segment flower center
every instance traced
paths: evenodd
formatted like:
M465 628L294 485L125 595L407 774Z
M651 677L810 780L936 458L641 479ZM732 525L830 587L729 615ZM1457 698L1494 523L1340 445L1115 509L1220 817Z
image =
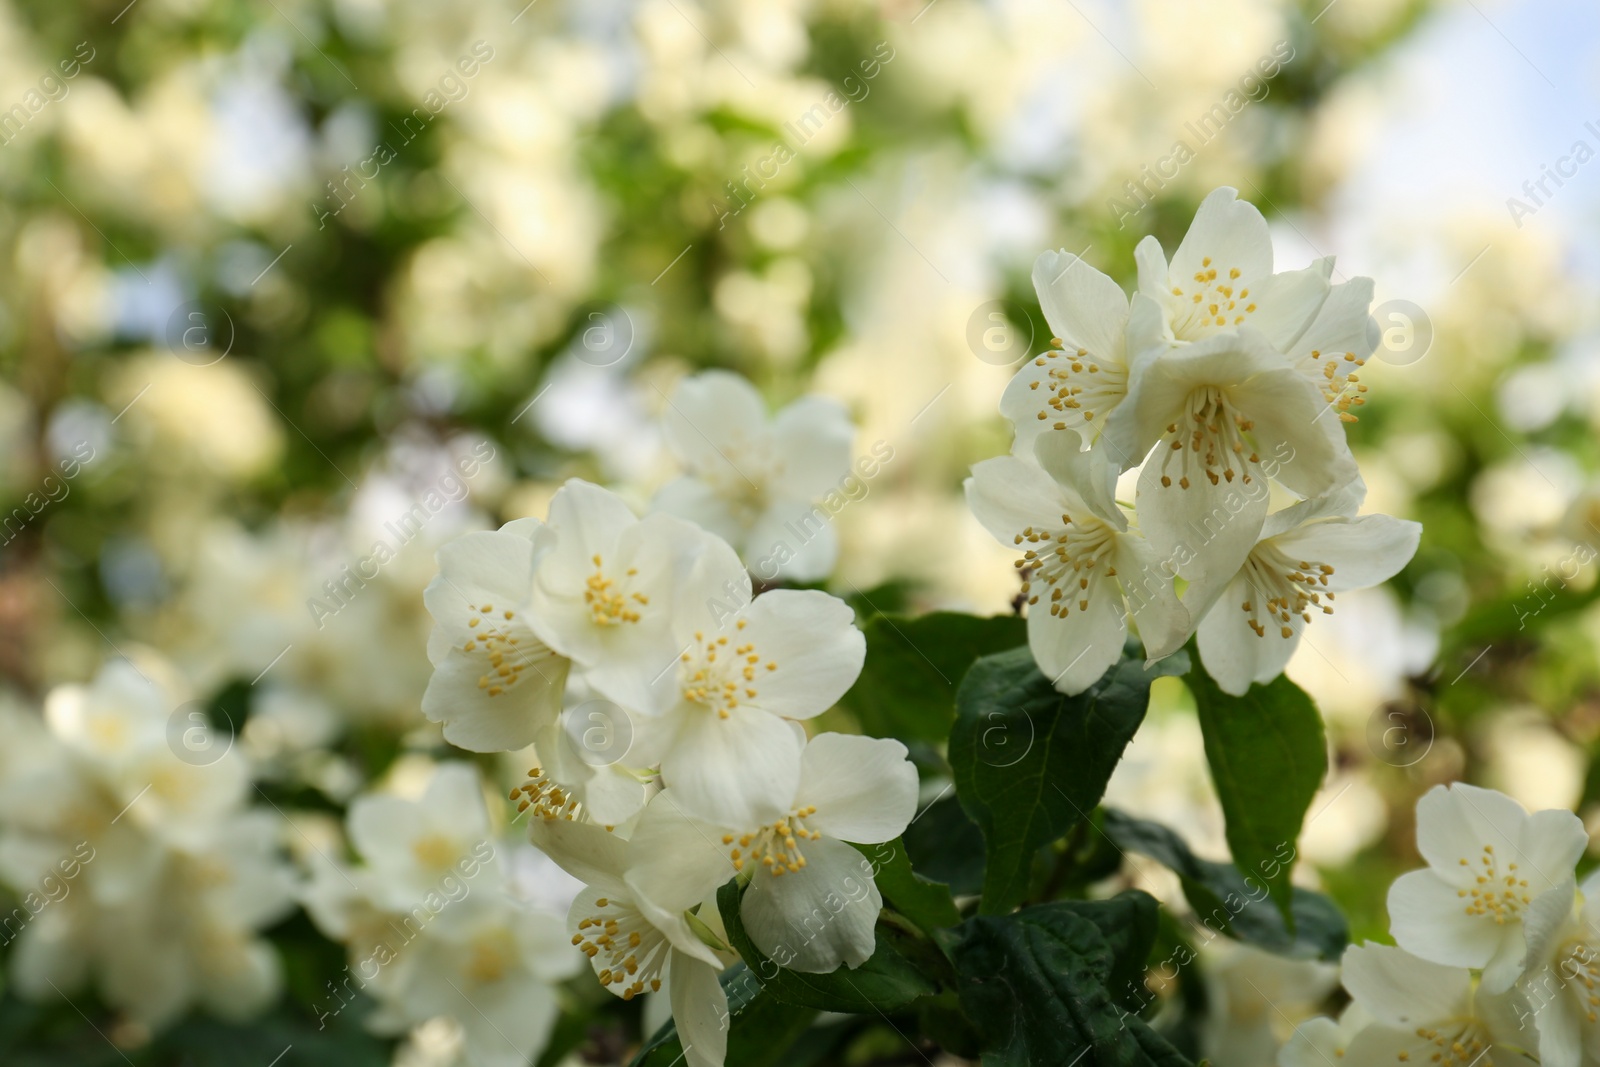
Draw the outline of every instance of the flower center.
M473 943L464 970L465 976L477 984L487 984L501 981L510 971L515 960L505 940L499 934L477 938Z
M741 835L725 834L722 838L723 845L730 847L729 856L736 871L742 871L746 862L755 861L775 876L797 872L807 864L799 846L801 840L821 840L821 832L808 829L803 821L817 811L813 804L794 810L790 815L762 827L755 832Z
M557 820L574 821L588 821L584 805L569 790L542 773L541 767L533 767L528 771L527 782L510 790L510 799L516 801L519 813L532 810L534 816L548 822Z
M746 700L756 699L759 691L754 687L759 671L774 672L778 665L772 659L763 663L752 642L730 647L730 640L726 635L707 640L702 632L695 632L695 645L680 655L680 675L683 699L715 710L720 718L725 719ZM737 628L742 631L748 623L742 619L737 622Z
M601 556L597 554L591 558L596 571L587 579L584 600L591 612L592 621L601 627L639 622L641 618L638 607L648 606L650 600L646 594L624 589L625 584L605 575ZM625 578L637 576L636 568L627 568Z
M1166 446L1157 445L1162 488L1170 488L1174 482L1173 473L1180 488L1187 489L1191 486L1190 474L1203 474L1214 487L1221 481L1232 482L1238 473L1244 486L1252 483L1252 472L1259 469L1260 457L1245 437L1255 425L1236 411L1225 390L1216 386L1202 386L1191 391L1187 398L1183 417L1167 426L1162 441Z
M1295 631L1295 618L1309 624L1313 608L1332 615L1334 608L1322 600L1333 601L1336 595L1326 589L1334 569L1330 564L1302 560L1294 561L1269 540L1255 547L1242 568L1243 575L1252 588L1253 596L1240 605L1248 617L1248 624L1259 637L1266 637L1267 629L1264 617L1279 630L1281 637L1290 639Z
M1365 398L1359 394L1367 393L1368 387L1360 382L1356 372L1366 362L1351 352L1325 354L1317 350L1312 350L1307 358L1314 365L1320 366L1320 373L1323 380L1320 386L1324 399L1338 411L1340 420L1347 423L1358 421L1358 416L1349 413L1349 408L1365 405Z
M1508 863L1502 873L1492 845L1485 844L1477 866L1464 857L1459 860L1460 866L1476 870L1473 887L1458 890L1458 897L1466 900L1465 913L1470 916L1492 916L1496 925L1503 925L1508 919L1516 920L1524 907L1531 903L1531 896L1526 892L1529 882L1517 875L1517 863Z
M478 607L479 614L468 619L467 625L473 631L461 649L467 653L481 652L486 661L486 669L478 681L478 688L491 697L496 697L515 686L534 659L526 650L517 647L525 637L539 650L538 656L549 659L554 655L538 644L524 624L516 621L516 613L512 608L499 611L500 621L496 621L494 604L484 603Z
M580 919L572 941L590 960L602 985L627 1001L645 990L647 984L652 992L660 990L660 972L670 956L670 947L666 939L628 900L600 897L595 902L595 913Z
M1041 581L1050 587L1049 606L1051 616L1066 617L1074 600L1079 611L1087 611L1093 586L1103 578L1116 577L1117 571L1112 563L1115 535L1111 527L1092 516L1075 521L1063 513L1060 527L1053 529L1026 528L1013 539L1018 546L1027 543L1040 547L1027 549L1015 565L1023 574L1022 591L1030 606L1038 604L1040 594L1031 592L1034 582Z
M411 850L419 865L429 870L440 871L450 867L459 856L460 850L453 841L441 834L433 833L419 837L412 843Z
M1038 391L1045 387L1036 416L1038 421L1051 423L1051 429L1062 430L1082 422L1087 422L1114 406L1127 394L1127 367L1114 361L1100 362L1081 347L1070 353L1063 350L1060 338L1051 338L1052 349L1034 360L1035 367L1048 367L1045 378L1028 383L1030 390Z
M1466 1020L1455 1024L1445 1024L1448 1029L1443 1030L1433 1027L1417 1027L1416 1036L1428 1042L1438 1050L1428 1057L1429 1064L1438 1067L1467 1067L1476 1062L1492 1044L1490 1036L1476 1020ZM1398 1062L1407 1062L1411 1058L1409 1052L1401 1051L1397 1056Z
M1195 272L1188 286L1174 284L1170 292L1181 301L1181 308L1173 314L1172 327L1174 335L1179 340L1194 341L1226 327L1241 325L1257 308L1254 302L1249 301L1250 290L1247 286L1235 289L1242 273L1238 267L1229 268L1219 283L1219 271L1209 256L1202 259L1202 269Z
M1566 986L1580 999L1588 1023L1600 1022L1600 984L1600 956L1590 944L1582 941L1573 941L1564 946L1561 952L1557 971Z

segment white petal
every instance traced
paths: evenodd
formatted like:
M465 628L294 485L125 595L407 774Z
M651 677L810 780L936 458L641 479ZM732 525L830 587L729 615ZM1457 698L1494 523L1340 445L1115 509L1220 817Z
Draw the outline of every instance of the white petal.
M1513 936L1521 941L1517 925L1497 925L1489 915L1470 915L1465 912L1468 899L1459 895L1466 891L1444 881L1431 868L1407 873L1393 882L1388 895L1391 934L1402 948L1423 959L1448 966L1482 968L1501 950L1502 942Z
M847 603L822 591L778 589L757 597L739 618L748 625L739 630L729 630L731 647L744 641L760 659L752 685L759 695L749 698L752 705L786 718L807 719L829 709L849 690L859 675L865 658L865 638L854 622L854 613Z
M1300 1024L1278 1054L1277 1067L1325 1067L1329 1063L1336 1063L1345 1053L1347 1043L1337 1021L1326 1017L1317 1017Z
M1074 599L1066 615L1051 615L1043 597L1039 603L1030 606L1027 624L1030 648L1040 670L1058 691L1068 695L1075 695L1090 687L1121 657L1127 632L1126 611L1119 586L1111 578L1092 581L1089 590L1069 590L1068 595L1080 595L1087 599L1088 609L1080 609L1078 600Z
M1170 295L1170 268L1162 246L1154 235L1147 235L1136 245L1135 252L1139 294L1154 301Z
M724 1067L727 1045L729 1016L727 999L714 967L675 950L670 959L668 984L673 1016L689 1067Z
M901 742L825 731L810 740L803 751L796 803L816 806L816 812L805 819L807 827L843 841L865 844L881 843L899 836L915 815L919 776L907 757L907 750Z
M694 706L683 709L678 732L661 764L662 776L682 809L708 822L731 827L752 827L771 821L791 809L799 776L800 742L784 720L761 711L737 711L725 720L709 709Z
M621 887L630 861L629 841L599 825L562 820L535 820L530 823L529 834L532 842L566 872L588 885L602 890L600 896Z
M999 456L976 463L964 485L968 508L983 526L1003 545L1014 546L1016 537L1029 527L1058 525L1061 513L1071 514L1076 503L1078 510L1088 509L1086 504L1069 496L1041 467L1014 456Z
M1220 480L1214 486L1203 473L1191 479L1185 488L1182 474L1175 465L1169 471L1163 461L1167 455L1176 455L1163 443L1158 446L1158 454L1140 471L1136 499L1140 528L1161 561L1169 561L1179 574L1202 589L1214 589L1218 584L1232 579L1254 547L1268 510L1269 494L1265 479L1257 477L1248 485ZM1205 607L1203 599L1189 609L1193 615Z
M838 536L827 508L822 504L790 498L779 498L755 522L745 542L744 561L751 572L766 581L782 578L798 582L819 581L832 571L838 555Z
M851 452L855 429L845 408L835 400L820 396L806 396L792 403L780 411L774 419L772 431L774 459L778 462L771 479L771 491L777 495L813 500L837 488L850 471Z
M1370 943L1348 947L1342 959L1342 982L1354 1000L1379 1023L1398 1028L1414 1028L1468 1013L1471 978L1469 971L1425 961L1398 948ZM1357 1060L1360 1064L1377 1061Z
M1252 328L1261 332L1273 346L1281 351L1287 351L1308 328L1327 299L1330 290L1326 269L1318 264L1301 270L1280 273L1268 279L1263 279L1252 286L1252 297L1259 309L1246 320Z
M1034 455L1040 466L1064 489L1067 503L1077 496L1087 505L1092 514L1119 530L1127 530L1127 518L1115 501L1115 486L1118 470L1104 449L1084 451L1079 449L1068 434L1050 434L1039 437L1034 447Z
M668 447L693 472L710 475L715 480L741 478L737 467L739 452L764 444L768 433L765 402L753 385L739 374L712 369L687 378L680 383L663 414L663 428Z
M1584 1020L1573 1000L1573 996L1558 994L1539 1008L1536 1016L1538 1037L1537 1048L1541 1067L1580 1067L1583 1062L1582 1028Z
M1302 498L1323 496L1355 479L1359 473L1348 449L1342 424L1304 377L1281 369L1256 374L1235 390L1235 402L1241 412L1256 425L1254 431L1266 473Z
M829 973L843 963L854 969L873 955L875 926L883 901L873 880L871 866L866 857L846 844L826 838L808 843L802 848L807 864L799 870L778 875L764 870L758 873L743 897L740 916L755 945L781 966L810 973Z
M632 510L614 493L581 479L571 478L555 493L549 505L549 525L555 536L553 546L541 571L541 579L557 591L571 595L581 595L585 579L593 571L592 556L612 554L619 536L638 521Z
M508 688L489 661L489 650L482 646L469 653L458 646L448 650L437 663L422 699L421 710L430 721L442 722L445 740L460 748L477 752L514 751L531 744L539 730L553 722L560 711L570 662L545 646L530 634L502 653L509 665L521 667Z
M1378 585L1394 576L1410 561L1418 546L1421 530L1420 524L1383 515L1368 515L1350 519L1332 519L1304 525L1272 539L1289 558L1327 564L1334 567L1326 587L1336 592Z
M1323 365L1332 358L1342 360L1347 353L1363 361L1374 352L1374 339L1368 330L1369 310L1374 295L1374 284L1371 278L1358 277L1333 286L1312 322L1287 352L1305 374L1314 375L1313 384L1321 377Z
M1124 593L1149 659L1163 658L1183 645L1195 628L1187 609L1180 603L1173 586L1174 571L1158 555L1146 539L1139 534L1127 533L1118 536L1116 554L1117 581Z
M1581 820L1572 812L1559 809L1550 809L1532 813L1524 825L1515 856L1522 868L1520 872L1534 892L1558 885L1566 887L1572 878L1572 870L1588 845L1588 839Z
M1202 202L1188 231L1172 257L1169 276L1180 285L1207 267L1216 268L1224 277L1231 268L1239 269L1242 284L1252 285L1272 274L1273 259L1270 231L1260 211L1250 202L1237 199L1237 190L1222 186L1209 194Z
M524 608L531 594L534 568L553 543L554 536L535 519L522 519L496 530L469 533L441 547L438 552L439 572L424 591L424 604L437 623L429 638L429 659L437 665L442 655L469 636L468 622L479 617L481 604L499 602L498 607Z
M1124 330L1128 315L1128 298L1114 280L1073 254L1063 250L1043 252L1035 261L1032 278L1042 311L1050 327L1069 349L1083 347L1095 358L1124 362Z
M1236 579L1206 612L1197 629L1197 646L1206 671L1224 692L1237 696L1245 695L1252 683L1269 681L1282 671L1298 642L1298 629L1293 637L1285 639L1277 629L1269 627L1265 636L1259 636L1247 625L1251 616L1241 609L1241 604L1258 596L1244 580Z
M1518 802L1500 792L1458 782L1433 787L1417 802L1416 839L1418 851L1437 875L1460 888L1470 888L1486 853L1512 859L1529 814Z
M719 842L727 830L754 829L740 824L714 825L687 813L679 806L675 788L669 788L654 796L641 817L632 836L632 856L628 876L629 884L635 887L636 896L646 897L668 912L677 913L693 907L738 873L730 859L729 848Z
M651 504L652 510L675 516L696 524L736 547L742 545L747 532L746 524L727 499L706 482L694 476L684 476L667 483L658 491Z

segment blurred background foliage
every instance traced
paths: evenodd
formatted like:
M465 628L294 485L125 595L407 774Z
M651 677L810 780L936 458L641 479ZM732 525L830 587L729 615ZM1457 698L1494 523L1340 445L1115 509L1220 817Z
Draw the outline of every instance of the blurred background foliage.
M1593 174L1525 194L1583 128L1596 97L1594 12L1409 0L1141 0L1081 4L1056 0L593 0L391 0L5 0L0 18L0 516L0 673L23 705L136 647L167 655L249 755L266 794L308 838L362 788L403 779L447 748L419 713L433 548L453 534L532 514L573 474L616 485L642 505L672 471L654 424L678 377L701 367L735 368L779 403L813 390L840 397L859 421L858 451L886 441L894 459L837 518L844 549L831 589L860 604L1003 614L1016 592L1009 560L966 515L959 489L969 463L1006 447L996 401L1015 361L1047 340L1028 272L1039 250L1061 247L1118 271L1147 232L1172 247L1207 190L1233 184L1269 216L1284 267L1337 253L1340 274L1376 276L1379 302L1410 300L1432 342L1369 366L1370 400L1350 430L1376 509L1424 522L1422 551L1390 588L1354 595L1311 633L1290 669L1327 715L1337 766L1308 823L1299 878L1333 893L1360 937L1383 937L1385 887L1415 861L1408 822L1415 798L1433 782L1463 777L1600 822L1595 541L1599 537L1594 212ZM286 960L287 1000L264 1022L234 1028L197 1016L155 1040L92 999L0 1006L6 1063L256 1063L387 1061L391 1051L347 1018L319 1033L310 1007L343 955L298 913L270 933ZM1200 855L1225 854L1184 690L1168 680L1107 801L1176 826ZM325 627L306 609L467 455L492 456ZM627 1025L588 1019L599 991L572 992L556 1045L601 1062L623 1055ZM850 1062L898 1054L891 1034L867 1024ZM1228 121L1203 144L1193 126L1221 103ZM1166 173L1178 139L1194 157ZM429 1063L416 1037L398 1055Z

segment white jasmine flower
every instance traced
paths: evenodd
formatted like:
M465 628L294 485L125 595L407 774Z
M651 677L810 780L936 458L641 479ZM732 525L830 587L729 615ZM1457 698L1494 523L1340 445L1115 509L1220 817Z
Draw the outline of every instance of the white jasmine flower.
M900 741L823 732L810 740L803 751L798 785L783 816L761 824L701 820L683 812L671 787L651 801L633 837L633 877L644 894L663 892L691 898L709 893L729 878L752 871L741 905L741 918L754 944L781 966L808 972L832 972L842 963L855 968L874 953L874 930L882 902L869 861L848 843L875 844L899 837L916 812L917 776Z
M640 520L617 495L581 479L570 479L551 499L548 526L555 539L535 570L530 617L535 631L547 645L582 668L591 687L627 708L649 711L661 706L665 669L681 645L673 643L671 611L676 587L707 537L702 531L676 517L657 513Z
M671 884L652 886L649 897L641 894L630 842L595 825L566 821L534 823L534 842L562 867L587 885L573 902L567 919L572 942L585 954L603 987L625 1000L667 986L674 1018L690 1067L721 1067L726 1056L728 1005L717 975L725 964L696 930L696 925L713 936L711 922L720 928L714 900L680 895L678 887L703 885L694 854L681 857Z
M440 765L421 798L413 800L390 794L367 794L356 799L350 806L348 821L350 840L374 876L370 894L382 907L402 911L431 892L437 891L442 879L457 873L466 860L477 860L472 869L496 864L484 796L477 770L470 764L457 762Z
M439 572L424 592L424 602L436 622L428 642L428 655L435 669L422 700L422 711L430 720L443 723L445 740L473 752L523 749L560 711L570 661L552 651L534 632L530 610L535 570L554 545L554 532L535 519L519 519L495 531L472 532L445 545L438 552Z
M1442 1067L1524 1067L1535 1062L1524 1051L1531 1037L1518 1020L1527 1014L1526 1003L1517 992L1492 996L1483 988L1475 989L1470 971L1422 960L1399 948L1365 943L1348 947L1342 961L1342 981L1354 1000L1374 1020L1349 1042L1346 1059L1355 1065L1409 1063Z
M750 579L726 545L709 544L680 601L676 629L681 649L676 670L677 698L659 721L661 776L683 809L707 821L739 826L771 822L786 811L798 781L803 732L793 721L812 718L831 707L855 683L865 659L865 640L847 603L821 591L773 590L751 600Z
M1508 989L1523 972L1530 949L1524 923L1532 930L1556 925L1571 912L1576 889L1573 871L1589 840L1580 819L1570 811L1548 810L1530 814L1506 794L1459 783L1431 788L1417 804L1417 848L1429 866L1402 876L1391 886L1388 901L1392 935L1403 949L1435 964L1483 969L1483 988L1494 994Z
M1328 296L1332 259L1321 260L1306 269L1274 274L1271 235L1266 221L1254 204L1237 199L1237 191L1223 186L1210 193L1200 205L1189 229L1168 263L1157 238L1146 236L1136 248L1140 294L1154 301L1159 309L1160 339L1175 343L1196 342L1243 326L1258 332L1270 346L1282 353L1300 336Z
M1140 472L1136 501L1143 531L1161 556L1190 581L1203 581L1236 571L1258 535L1267 513L1270 478L1305 499L1325 495L1355 479L1357 472L1338 419L1324 416L1326 407L1316 389L1260 334L1248 328L1215 333L1195 343L1159 349L1137 363L1128 398L1111 417L1129 426L1108 431L1129 442L1125 469L1155 448Z
M1302 502L1268 516L1255 543L1234 575L1194 584L1184 598L1192 613L1199 614L1198 647L1207 671L1225 692L1242 696L1253 683L1267 683L1281 673L1315 613L1330 614L1337 594L1382 583L1398 573L1415 554L1422 528L1417 523L1381 515L1355 515L1366 489L1359 481L1327 498Z
M1518 986L1532 1006L1538 1032L1538 1054L1543 1067L1575 1067L1600 1060L1600 876L1592 875L1584 882L1579 899L1571 910L1553 921L1544 914L1529 914L1523 923L1528 946L1528 967Z
M462 900L460 918L449 923L433 923L405 951L405 981L396 1002L408 1021L420 1022L443 1015L453 1018L462 1029L465 1061L475 1067L526 1067L543 1050L560 1010L554 985L576 973L581 966L558 917L520 907L509 896L495 888Z
M1023 573L1023 592L1028 598L1028 642L1041 669L1063 693L1076 694L1090 687L1122 654L1130 605L1149 653L1163 654L1182 644L1190 630L1189 617L1172 590L1173 571L1164 569L1148 541L1135 530L1110 494L1110 468L1099 452L1081 453L1071 435L1052 434L1037 438L1038 465L1012 455L978 462L965 484L968 506L981 523L1002 543L1022 547L1024 554L1016 565Z
M1001 412L1013 423L1016 435L1013 452L1030 457L1035 439L1052 431L1073 429L1087 447L1099 439L1110 414L1127 394L1129 372L1126 336L1130 301L1116 282L1075 255L1062 250L1040 254L1033 267L1033 282L1044 316L1054 334L1049 350L1027 362L1008 385L1000 401Z
M749 565L771 558L776 565L775 576L801 582L819 580L832 570L838 554L837 536L826 514L812 505L850 475L850 452L855 428L843 406L830 399L809 395L787 406L769 420L761 394L742 376L712 369L683 380L663 413L666 442L689 473L661 488L653 507L695 522L730 543ZM776 551L783 544L790 552Z

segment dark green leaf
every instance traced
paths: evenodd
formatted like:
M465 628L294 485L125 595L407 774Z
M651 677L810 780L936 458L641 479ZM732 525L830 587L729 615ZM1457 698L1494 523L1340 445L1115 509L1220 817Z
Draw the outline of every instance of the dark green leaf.
M960 896L976 895L982 890L985 862L983 833L963 809L960 800L951 792L935 800L923 810L902 834L902 843L914 868L926 877L949 886L951 893Z
M954 925L962 921L947 884L924 878L913 870L911 862L901 841L897 839L883 844L856 846L874 866L876 885L887 903L923 930L929 932L941 927Z
M1158 823L1137 819L1109 809L1104 812L1104 831L1120 848L1153 858L1180 876L1186 897L1200 922L1215 931L1275 952L1299 956L1312 955L1331 961L1339 959L1348 942L1348 928L1343 916L1328 897L1300 887L1293 887L1294 933L1290 932L1278 910L1268 903L1265 881L1245 878L1233 864L1197 858L1177 834Z
M1195 699L1207 758L1226 821L1226 838L1238 870L1264 881L1279 910L1293 927L1291 871L1305 814L1328 769L1323 724L1311 697L1282 674L1267 685L1253 685L1242 698L1223 693L1198 663L1185 678Z
M721 983L728 998L729 1025L726 1063L735 1067L767 1067L778 1062L790 1046L812 1023L817 1012L785 1003L764 988L753 973L744 964L736 964L722 972ZM684 1062L684 1052L673 1022L668 1020L631 1060L630 1067L680 1067Z
M718 904L731 946L738 952L752 973L772 996L786 1003L829 1011L871 1014L896 1010L935 990L934 984L921 969L910 962L887 942L881 924L877 931L875 953L857 969L842 966L829 974L804 973L780 967L756 947L743 927L740 908L743 887L731 880L718 891Z
M1131 890L1110 900L1061 902L1031 907L1007 916L980 916L967 920L948 940L960 977L962 1006L983 1037L985 1067L1031 1067L1043 1064L1077 1064L1084 1067L1186 1067L1187 1061L1139 1017L1136 1010L1149 1000L1140 981L1156 934L1158 910L1153 897Z
M977 657L1026 644L1025 620L1014 616L980 617L948 612L937 612L914 617L878 614L868 618L862 627L867 641L866 662L858 681L844 700L869 735L941 743L948 737L954 714L956 693L964 675Z
M993 914L1007 912L1025 896L1035 854L1041 846L1062 836L1097 806L1111 773L1146 712L1150 683L1173 665L1172 658L1150 671L1143 668L1142 657L1123 659L1088 690L1072 698L1059 693L1037 668L1027 647L981 658L971 669L957 697L958 716L950 738L950 758L959 802L982 831L987 846L982 911Z

